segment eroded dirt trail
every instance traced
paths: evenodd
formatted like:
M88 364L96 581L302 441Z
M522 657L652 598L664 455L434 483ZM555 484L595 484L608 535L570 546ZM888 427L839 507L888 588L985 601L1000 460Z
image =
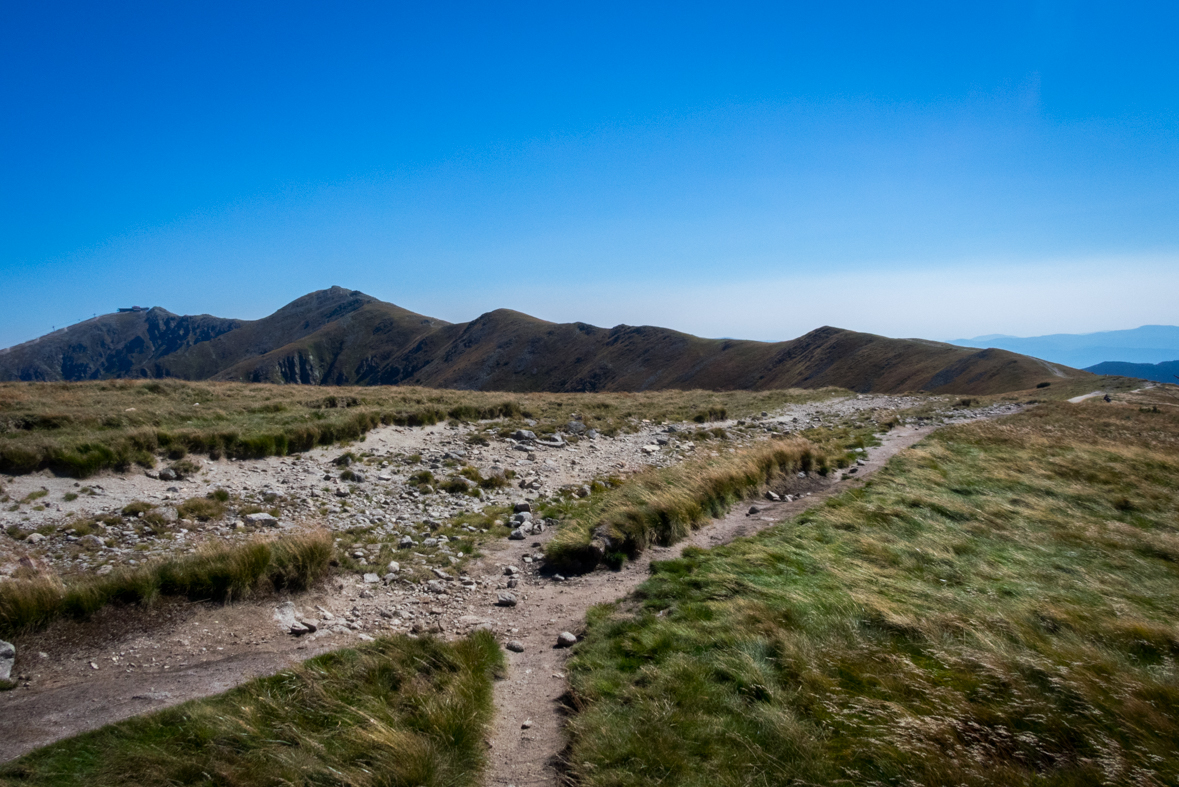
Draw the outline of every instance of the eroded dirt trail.
M735 507L726 517L712 521L673 547L651 549L616 573L602 570L564 582L546 582L527 590L515 612L519 624L510 636L525 645L522 653L508 653L509 668L507 677L496 685L496 719L491 740L491 765L486 782L490 787L556 785L559 779L558 756L564 746L561 697L567 690L564 667L569 651L555 646L560 631L579 633L590 606L622 599L648 577L650 562L679 556L686 546L707 548L747 536L792 517L842 491L862 484L862 480L878 470L888 459L932 432L933 428L902 427L881 436L882 445L869 450L866 464L848 481L808 479L811 493L790 502L758 502L759 514L747 515L748 505ZM520 554L536 550L531 546Z

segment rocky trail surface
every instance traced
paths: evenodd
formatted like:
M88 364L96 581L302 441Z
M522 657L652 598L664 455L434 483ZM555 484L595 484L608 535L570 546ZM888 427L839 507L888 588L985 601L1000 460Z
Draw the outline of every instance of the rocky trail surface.
M601 570L566 580L543 570L543 547L552 530L523 540L501 539L481 544L484 557L469 564L463 578L428 584L395 579L375 584L355 574L338 575L319 588L284 601L271 598L223 606L170 600L146 608L108 607L85 622L62 621L42 632L17 638L16 690L0 693L0 717L6 721L0 740L0 762L48 743L129 717L223 691L252 678L273 673L308 657L388 633L429 633L459 637L476 628L489 628L508 648L509 673L496 687L496 720L490 742L489 785L555 784L562 740L559 698L566 690L563 665L568 651L556 646L562 632L578 633L589 606L622 598L647 577L649 561L670 558L687 545L709 546L747 535L789 517L868 476L894 455L943 423L1001 416L1018 408L997 406L979 410L946 412L884 433L881 447L871 448L857 474L846 479L810 477L790 480L791 502L758 502L759 512L750 515L746 506L695 531L687 541L668 549L654 549L616 572ZM608 469L638 469L647 464L670 464L692 453L668 442L651 452L666 425L644 425L637 434L579 444L580 451L559 450L526 458L511 445L484 447L486 463L513 461L526 481L535 467L540 489L511 490L517 502L533 498L559 483L584 483ZM468 504L394 496L396 480L365 495L390 501L380 512L355 513L358 507L331 514L317 526L348 527L358 515L394 529L412 527L411 516L388 511L399 506L415 518ZM897 397L852 397L788 408L762 420L766 438L775 424L792 424L898 406ZM366 447L389 444L427 456L454 448L462 435L446 429L389 430L371 434ZM258 486L297 488L285 459L232 463L231 469ZM112 504L144 495L143 480L112 477L100 481L110 490L128 486ZM315 631L297 637L290 634L290 619L308 622ZM303 462L328 463L341 449L304 457ZM314 525L315 516L309 514L291 528ZM41 478L36 483L65 483L62 479ZM513 595L516 603L505 605L504 593Z

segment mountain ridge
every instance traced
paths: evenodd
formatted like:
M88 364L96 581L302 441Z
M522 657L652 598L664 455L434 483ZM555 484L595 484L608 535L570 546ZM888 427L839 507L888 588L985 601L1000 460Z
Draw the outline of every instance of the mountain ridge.
M925 339L896 339L823 326L793 340L772 343L733 339L708 339L660 327L620 325L608 329L581 322L555 324L509 308L489 311L468 322L453 323L422 315L354 290L334 287L306 295L256 321L175 315L157 306L140 312L105 315L0 352L0 380L72 380L118 378L166 378L318 385L417 385L440 388L516 391L633 391L694 388L719 390L838 386L863 393L917 391L975 394L1027 389L1044 382L1088 373L999 349L971 350Z

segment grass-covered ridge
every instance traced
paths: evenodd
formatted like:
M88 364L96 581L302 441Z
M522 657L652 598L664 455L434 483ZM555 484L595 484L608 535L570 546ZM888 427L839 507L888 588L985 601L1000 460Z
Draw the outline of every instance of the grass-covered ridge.
M948 428L897 458L867 485L751 539L659 564L634 601L596 609L569 669L576 700L569 766L584 785L910 785L1150 785L1179 783L1179 625L1179 415L1175 408L1108 405L1097 401L1081 405L1049 404L1005 421Z
M0 638L7 638L43 628L59 618L84 619L108 604L147 604L161 596L176 596L195 601L229 602L257 593L296 592L307 590L327 574L333 555L332 538L327 532L314 532L271 541L256 540L230 545L211 545L193 554L136 567L122 568L106 576L85 575L67 582L41 576L0 581Z
M486 729L491 717L493 676L503 668L503 655L490 633L480 632L450 644L433 639L387 638L359 648L332 652L270 678L254 680L227 693L130 720L42 748L0 768L0 785L152 785L203 784L242 787L300 784L353 785L360 787L455 787L478 784L484 762Z
M560 531L545 545L546 562L560 570L578 572L592 570L603 560L611 562L635 555L653 544L670 545L680 540L711 518L723 515L731 505L757 491L778 474L812 470L827 473L831 461L827 452L804 438L770 440L732 454L694 459L665 468L652 468L634 475L618 488L594 498L563 521Z
M794 402L824 398L840 393L837 389L748 392L668 391L628 394L525 394L444 390L408 387L322 387L200 382L121 380L79 383L0 383L0 473L20 474L46 469L62 475L84 477L105 469L125 469L137 463L150 467L159 457L179 458L187 453L253 458L302 452L321 445L360 440L370 429L389 424L420 426L451 420L505 419L522 424L525 418L541 422L533 429L540 434L560 429L577 413L587 426L608 433L633 428L642 419L675 421L743 416Z

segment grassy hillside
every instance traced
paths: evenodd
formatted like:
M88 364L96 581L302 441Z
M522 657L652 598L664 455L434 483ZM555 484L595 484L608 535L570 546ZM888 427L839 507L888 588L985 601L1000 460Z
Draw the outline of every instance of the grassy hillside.
M188 703L53 744L0 767L0 785L164 786L183 784L232 785L242 787L302 784L408 787L458 787L479 784L486 751L484 741L491 714L493 675L503 669L503 655L491 634L480 632L453 643L403 637L382 639L357 649L335 651L269 678L254 680L218 697Z
M1108 405L1097 399L1082 405L1046 404L1013 419L945 429L893 462L862 490L849 493L755 538L659 564L633 600L595 610L569 669L574 689L570 767L578 783L588 785L911 784L934 785L1155 785L1179 783L1179 625L1179 409L1172 403Z
M670 389L759 390L837 386L860 392L932 391L976 395L1032 388L1038 383L1090 377L1087 373L1000 350L974 350L937 342L890 338L825 327L790 341L772 343L702 338L658 327L621 325L607 330L583 323L555 324L502 308L467 323L452 324L414 313L356 291L335 287L306 295L259 321L235 321L206 317L178 317L158 308L141 313L103 316L0 353L0 380L72 381L118 378L165 378L320 385L408 385L488 391L537 392L641 391Z
M542 434L563 427L576 412L587 426L606 433L633 427L641 419L678 421L724 414L737 418L793 402L835 395L836 390L736 392L668 391L634 394L509 394L394 387L329 388L201 382L119 380L82 383L0 383L0 472L17 474L42 469L82 477L107 468L126 468L136 463L150 466L163 457L175 459L189 453L246 458L293 453L332 443L363 439L366 432L382 424L424 425L454 419L465 421L500 417L522 426L525 417L539 422L533 428Z

